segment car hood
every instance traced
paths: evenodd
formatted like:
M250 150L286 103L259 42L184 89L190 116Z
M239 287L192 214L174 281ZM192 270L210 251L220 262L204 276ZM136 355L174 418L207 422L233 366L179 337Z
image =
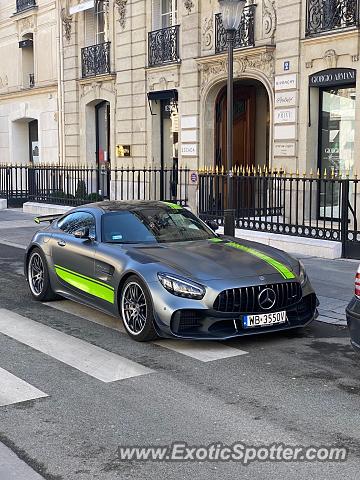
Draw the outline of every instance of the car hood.
M296 261L283 252L257 243L238 239L223 238L212 240L181 242L133 247L137 252L141 251L148 259L160 264L164 270L169 269L174 270L183 275L200 281L260 276L279 274L280 278L284 278L274 266L274 262L279 268L278 263L284 267L285 271L292 272ZM256 252L265 258L259 258ZM237 249L236 245L242 247Z

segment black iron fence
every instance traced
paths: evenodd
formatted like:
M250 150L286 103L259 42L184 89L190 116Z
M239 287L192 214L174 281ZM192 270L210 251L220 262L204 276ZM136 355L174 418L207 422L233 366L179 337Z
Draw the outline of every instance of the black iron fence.
M236 31L234 48L241 48L254 46L255 42L254 35L255 13L256 5L249 5L244 8L240 25L238 30ZM215 14L215 53L223 53L227 48L227 35L224 26L223 26L221 14Z
M69 166L36 166L20 165L14 166L0 165L0 198L6 198L9 205L16 206L20 205L27 201L67 205L74 206L101 200L107 198L118 200L170 200L186 206L188 199L188 185L189 171L185 169L168 168L164 169L156 168L119 168L115 169L91 167Z
M271 233L342 242L343 256L350 258L360 258L360 232L359 228L360 216L360 179L336 176L333 173L322 177L315 175L302 176L298 175L288 175L284 172L264 173L250 170L232 177L234 194L233 203L236 216L236 228ZM224 222L224 211L227 207L227 189L229 178L226 174L205 173L199 174L199 213L202 218L215 220L221 226Z
M82 76L83 78L111 73L110 58L110 48L111 42L106 42L82 48L81 52L82 70Z
M36 6L36 0L16 0L16 11L19 12L20 12L27 9L32 8Z
M359 4L358 0L307 0L306 23L306 36L310 36L345 28L357 26L359 25Z
M156 66L168 63L180 62L179 51L179 25L178 25L153 31L148 33L148 62L149 66Z

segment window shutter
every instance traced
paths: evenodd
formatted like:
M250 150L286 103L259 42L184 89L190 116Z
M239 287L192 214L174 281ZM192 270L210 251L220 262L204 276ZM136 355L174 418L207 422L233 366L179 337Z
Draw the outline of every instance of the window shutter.
M153 30L157 30L161 28L161 7L160 0L152 0L152 26Z
M85 46L90 46L95 44L95 12L93 8L92 8L90 9L89 9L84 12L85 18Z

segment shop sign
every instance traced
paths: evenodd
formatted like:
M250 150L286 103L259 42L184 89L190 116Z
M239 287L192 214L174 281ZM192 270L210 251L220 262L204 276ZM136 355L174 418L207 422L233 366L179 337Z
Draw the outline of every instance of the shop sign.
M286 75L280 75L275 77L275 90L279 91L280 90L287 90L296 89L297 87L297 75L295 74L288 74Z
M182 116L181 119L181 128L184 129L193 129L197 127L197 117L195 116Z
M181 136L183 142L197 142L197 131L195 130L183 130Z
M341 68L337 69L330 69L324 70L309 76L309 87L325 87L341 85L350 84L354 84L356 81L356 70L348 68Z
M282 125L278 125L274 127L274 139L284 140L291 139L295 139L296 137L296 129L295 125L289 125L284 126Z
M296 105L297 97L297 93L298 92L295 91L291 92L286 92L276 93L275 96L275 105L280 107L281 106L285 107L294 106Z
M275 123L295 123L296 121L296 111L295 107L290 109L276 109L275 112Z
M94 0L87 0L77 5L71 6L69 9L70 16L71 15L93 8L94 8Z
M184 156L197 156L197 144L182 144L181 149L181 155Z
M198 175L196 171L190 171L190 183L193 184L197 184L198 182Z
M129 145L117 145L116 148L116 156L119 157L130 157L131 155L131 146Z
M274 156L283 157L288 157L295 156L295 144L294 142L290 142L288 143L275 143L274 146Z

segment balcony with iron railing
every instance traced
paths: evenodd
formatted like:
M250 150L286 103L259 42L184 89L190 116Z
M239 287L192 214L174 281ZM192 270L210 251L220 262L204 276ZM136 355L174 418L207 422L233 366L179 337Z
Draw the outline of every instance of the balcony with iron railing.
M255 46L254 30L255 18L255 11L256 5L249 5L244 8L240 25L238 30L236 31L234 48L243 48ZM215 53L221 53L225 51L227 47L227 34L222 22L221 13L215 15Z
M177 63L180 62L179 51L179 25L177 25L149 32L148 37L148 63L150 67L173 63Z
M332 33L339 30L359 26L359 0L307 0L306 17L306 29L305 33L307 37L314 36L324 33Z
M36 4L36 0L16 0L16 12L18 13L37 6Z
M82 68L82 77L84 78L96 76L109 74L111 73L110 58L110 48L111 42L102 43L82 48L81 52Z

